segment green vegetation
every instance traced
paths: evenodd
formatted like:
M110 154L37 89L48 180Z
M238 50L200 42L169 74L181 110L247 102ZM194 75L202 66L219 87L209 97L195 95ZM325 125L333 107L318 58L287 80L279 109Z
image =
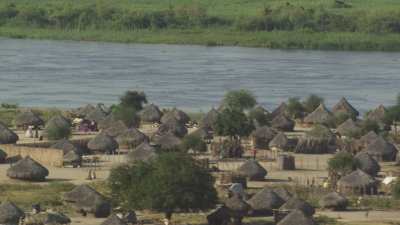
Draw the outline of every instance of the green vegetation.
M225 0L218 1L208 0L200 1L178 0L163 1L157 0L120 0L109 2L102 0L65 1L59 0L41 0L33 2L26 0L17 1L5 0L0 5L0 35L17 38L39 38L131 42L218 45L238 45L277 48L335 49L350 50L400 50L400 2L393 0L352 0L346 1L346 5L335 4L334 0L307 1L303 0L289 0L284 2L277 0L265 1L251 0L244 2L236 0L231 1Z
M182 147L187 153L189 150L193 150L196 153L206 152L207 150L207 145L203 139L199 136L195 134L189 134L184 137L182 141Z
M139 111L143 109L143 104L147 103L147 99L145 94L144 92L132 91L127 91L120 99L120 103L117 105L113 105L112 107L112 111L113 115L117 120L121 120L122 121L129 127L134 127L139 125L140 118L137 114Z
M308 96L303 103L303 106L306 112L310 113L314 111L320 104L324 103L324 99L323 98L318 96L319 95L312 94Z
M336 174L340 176L343 176L353 171L356 167L356 162L352 154L350 153L344 152L340 152L336 154L335 155L335 156L328 160L328 168L331 172Z

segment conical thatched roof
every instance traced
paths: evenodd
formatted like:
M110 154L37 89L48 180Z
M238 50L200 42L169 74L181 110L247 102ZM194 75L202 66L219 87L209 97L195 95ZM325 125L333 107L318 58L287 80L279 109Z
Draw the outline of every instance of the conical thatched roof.
M212 108L203 118L200 124L203 127L213 129L219 113L216 109Z
M24 217L24 212L13 203L11 202L2 202L4 203L0 204L0 224L11 225L18 225L21 217Z
M359 169L357 169L351 173L341 178L338 182L338 186L346 187L351 188L355 188L366 187L371 186L376 184L376 180L372 177L363 171Z
M279 221L277 225L317 225L317 224L313 219L313 218L308 216L303 212L300 210L295 210L291 212L280 221Z
M161 135L168 133L171 133L179 137L181 137L185 136L188 132L188 131L184 124L176 119L175 118L171 118L160 125L157 132L160 136Z
M97 123L97 128L101 130L106 130L108 128L114 126L112 125L118 121L113 114L109 114L111 115L108 115L103 119Z
M126 130L119 135L117 136L116 140L121 147L124 146L130 148L134 148L138 146L144 142L149 142L149 138L143 133L139 130L135 128L131 128L127 130Z
M203 127L201 127L191 133L190 135L194 135L200 137L204 140L207 139L213 139L213 130L212 132L211 128Z
M96 106L95 110L92 111L85 116L85 120L86 119L90 121L93 121L97 123L101 122L103 120L107 117L107 115L101 108L97 107Z
M85 105L87 106L81 107L75 110L75 114L80 117L84 117L92 112L92 111L96 110L96 107L90 104Z
M384 139L381 136L370 143L367 147L365 151L373 157L379 161L396 161L396 158L398 151L394 145L388 142Z
M117 216L118 215L113 214L100 224L103 225L127 225L127 223L126 223Z
M128 153L128 158L133 161L147 161L156 157L157 156L156 149L147 142L144 142L138 146L132 151Z
M14 179L17 179L33 181L44 181L47 176L49 175L49 171L43 166L29 157L30 156L28 156L23 159L14 164L14 165L7 170L7 176Z
M271 117L274 118L279 115L286 115L287 113L287 104L283 102L273 111L272 110Z
M299 210L303 212L306 216L311 216L315 213L315 209L307 202L301 199L294 197L290 199L283 205L282 205L280 209L283 210L290 210L288 211L295 210Z
M248 160L240 166L237 170L236 172L239 176L240 175L244 176L250 180L256 181L259 180L264 180L266 175L267 175L267 170L262 167L257 161L253 160Z
M105 197L92 188L87 185L81 185L76 187L71 191L64 194L64 200L67 202L72 203L77 210L81 209L87 211L85 212L94 213L96 217L100 217L104 218L109 216L111 211L111 204L107 201Z
M324 124L328 123L334 119L334 117L332 113L326 108L324 104L320 104L315 110L304 118L304 122L308 123L319 124Z
M49 129L53 127L69 127L71 126L70 121L61 115L55 115L57 116L53 116L46 124L46 129Z
M384 120L387 110L383 105L379 105L377 108L367 114L366 118L373 121L382 122Z
M180 146L182 142L181 139L170 133L168 133L164 135L158 135L154 136L152 141L162 149L167 150L176 148Z
M261 126L263 127L258 127L257 129L253 131L251 135L253 138L254 144L256 148L265 149L269 148L268 147L269 142L275 137L276 133L274 130L267 126Z
M114 138L124 133L124 132L128 130L128 128L123 121L119 120L113 123L107 128L103 130L104 133Z
M19 139L18 135L16 134L5 125L0 122L0 144L15 144Z
M80 163L82 161L82 157L81 155L74 151L71 151L69 152L65 154L64 154L63 158L63 162L66 163Z
M355 134L357 134L361 132L361 128L350 118L337 127L337 132L341 134L341 135L348 136Z
M359 112L348 102L346 98L342 97L338 103L332 108L332 112L335 114L339 114L343 113L344 114L356 116L356 117L359 116Z
M17 115L15 119L15 125L19 127L24 126L39 126L44 125L44 121L37 115L32 112L33 111L27 110L29 111L22 112Z
M88 142L88 148L93 151L106 152L113 152L119 147L117 142L116 142L114 138L111 137L104 133L101 133L95 136L95 137Z
M72 152L76 152L77 154L82 155L83 153L82 149L79 148L69 140L67 139L63 139L59 140L50 147L50 148L59 149L63 150L63 153L64 155L72 151Z
M70 224L71 222L70 218L69 218L65 215L61 213L55 212L40 212L40 213L29 216L25 219L25 225L57 225Z
M285 134L281 132L279 132L269 143L269 149L276 148L284 150L288 150L290 143L289 145L289 141Z
M184 112L181 110L179 110L175 108L174 109L163 115L163 117L161 119L161 123L165 123L171 119L175 118L178 121L182 124L185 124L189 122L190 121L190 117Z
M1 149L0 150L0 163L3 163L7 158L7 153Z
M261 215L272 215L273 211L271 210L275 209L279 209L285 202L281 197L272 190L268 188L264 188L253 196L248 202L254 212L254 214Z
M295 153L317 154L327 153L330 149L330 145L334 144L336 140L336 136L332 133L330 129L322 125L317 125L311 130L307 132L304 136L300 138L295 149Z
M292 195L286 188L282 187L275 187L277 188L273 188L273 191L282 199L286 202L287 201L292 198Z
M331 192L323 197L319 202L319 203L323 209L324 208L336 210L345 210L349 203L348 199L346 197L339 193L335 192Z
M357 163L357 167L370 175L375 177L378 173L380 170L380 166L378 162L366 152L363 151L363 152L358 153L355 157L355 159Z
M281 131L286 131L288 132L293 131L293 130L295 126L295 122L283 114L281 114L274 117L275 118L271 121L271 125L272 127Z
M225 205L228 209L231 216L236 217L241 217L246 215L249 210L251 210L251 206L247 203L238 195L235 195L225 201Z
M142 121L144 122L148 122L152 123L156 122L160 122L160 121L162 117L162 113L159 108L155 105L154 104L150 104L146 106L145 106L139 114Z

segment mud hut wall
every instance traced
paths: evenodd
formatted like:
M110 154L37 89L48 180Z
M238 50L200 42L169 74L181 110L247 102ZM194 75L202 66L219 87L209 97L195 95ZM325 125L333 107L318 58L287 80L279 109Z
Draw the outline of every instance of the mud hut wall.
M7 154L8 157L18 156L19 155L22 157L29 156L36 161L37 161L45 166L62 167L63 163L63 151L58 149L55 149L39 147L33 148L35 147L29 147L17 145L0 145L0 149L4 150Z

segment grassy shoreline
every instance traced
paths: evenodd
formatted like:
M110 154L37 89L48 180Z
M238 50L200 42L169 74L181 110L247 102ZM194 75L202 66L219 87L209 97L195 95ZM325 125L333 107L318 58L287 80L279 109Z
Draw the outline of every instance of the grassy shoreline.
M197 45L212 46L232 46L255 47L278 49L303 49L326 50L378 51L400 51L400 34L373 34L354 32L324 32L290 31L274 31L270 32L264 31L252 32L223 29L144 29L132 31L124 31L104 30L100 29L94 30L70 30L46 28L12 27L8 26L0 26L0 36L9 38L30 39L66 40L83 41L92 41L126 43L163 44Z

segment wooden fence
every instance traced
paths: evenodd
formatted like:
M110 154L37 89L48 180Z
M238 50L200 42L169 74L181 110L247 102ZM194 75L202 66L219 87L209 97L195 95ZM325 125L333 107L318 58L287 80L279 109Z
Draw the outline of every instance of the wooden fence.
M62 167L63 165L63 151L58 149L45 148L41 147L30 147L17 145L13 145L9 144L11 145L0 145L0 149L1 149L5 152L6 152L8 157L18 156L19 155L22 157L29 156L36 161L46 166Z

